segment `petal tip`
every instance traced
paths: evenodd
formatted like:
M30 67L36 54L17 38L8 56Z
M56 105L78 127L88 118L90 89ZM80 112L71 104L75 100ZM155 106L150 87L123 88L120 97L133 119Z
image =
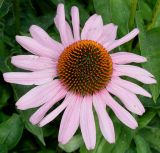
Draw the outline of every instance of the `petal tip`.
M41 127L45 126L45 122L44 124L43 120L41 120L38 125L40 127Z
M20 41L23 36L16 35L15 38L17 42Z

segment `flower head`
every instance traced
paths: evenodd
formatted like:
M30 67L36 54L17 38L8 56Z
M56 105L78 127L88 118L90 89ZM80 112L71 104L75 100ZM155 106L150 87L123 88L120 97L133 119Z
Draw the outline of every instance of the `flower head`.
M116 39L117 30L117 26L111 23L106 25L103 24L102 17L96 14L92 15L86 22L80 33L79 11L77 7L72 7L71 11L72 25L72 29L65 19L64 4L58 4L57 13L54 21L60 35L61 42L58 42L53 39L41 28L35 25L32 25L29 30L31 34L31 37L23 36L16 36L17 42L33 55L23 55L13 56L11 61L15 66L31 72L12 72L4 73L4 78L7 82L26 85L38 85L20 98L16 104L17 108L23 110L39 107L35 113L30 118L30 122L33 124L37 124L41 127L47 124L57 117L65 109L61 122L58 139L60 143L64 144L68 142L75 133L79 126L81 130L84 141L88 149L92 149L95 147L96 139L96 131L93 113L93 106L97 113L102 134L109 143L115 143L115 135L113 123L106 110L106 106L111 108L119 120L129 127L134 129L138 126L136 121L132 115L127 110L138 115L142 115L145 111L143 106L135 94L151 97L149 93L141 87L129 81L122 79L121 76L127 76L135 79L143 83L148 84L156 83L153 75L146 70L137 66L129 65L129 63L137 63L146 62L146 58L129 52L121 52L111 53L110 51L119 46L129 41L139 33L139 29L134 29L128 34L120 39ZM47 114L48 111L58 102L63 99L65 99L58 107ZM113 95L120 99L124 107L116 101L114 100Z

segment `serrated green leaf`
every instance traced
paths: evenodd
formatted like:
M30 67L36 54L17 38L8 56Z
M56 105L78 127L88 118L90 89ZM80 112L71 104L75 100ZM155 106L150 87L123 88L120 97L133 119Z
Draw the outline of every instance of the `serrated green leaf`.
M66 144L65 145L61 144L59 144L59 147L65 151L66 152L70 153L76 150L81 147L84 143L81 135L76 135L74 136L73 136L71 140Z
M139 135L136 135L134 138L135 144L136 142L136 147L137 153L151 153L151 151L148 144L144 139L144 138Z
M8 120L0 124L0 144L2 144L6 145L8 149L11 149L16 146L16 145L19 141L22 135L23 130L23 126L22 122L20 118L17 114L13 114L11 118Z

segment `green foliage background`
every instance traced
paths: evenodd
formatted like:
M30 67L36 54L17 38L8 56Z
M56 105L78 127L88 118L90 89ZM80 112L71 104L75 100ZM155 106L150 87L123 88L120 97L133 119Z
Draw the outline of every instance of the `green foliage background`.
M160 100L159 96L160 92L160 0L80 0L4 0L0 0L0 80L0 153L57 153L67 152L82 153L86 153L90 152L97 153L160 153ZM20 47L15 41L15 35L29 35L28 28L33 24L39 25L47 31L51 36L57 40L59 40L59 36L54 24L53 21L56 11L56 5L61 2L65 3L66 13L66 17L70 24L70 9L72 5L78 6L80 10L81 23L81 27L83 27L84 23L88 17L94 13L102 15L105 24L112 22L118 25L118 37L121 37L136 27L140 28L140 33L138 37L124 45L118 48L118 50L126 51L130 51L147 57L148 62L140 66L143 66L154 74L158 82L156 85L148 86L143 86L152 93L154 99L139 97L146 108L146 112L142 117L134 116L138 119L139 127L135 130L131 130L119 122L110 110L109 112L115 126L116 136L116 143L111 145L103 138L100 132L97 121L96 120L97 130L97 140L95 149L92 151L87 151L83 142L80 131L79 130L69 143L65 145L58 144L57 139L58 131L61 115L48 125L42 128L34 126L29 123L28 119L34 110L20 111L16 110L14 103L19 99L19 97L28 91L31 87L9 84L3 81L2 73L9 71L21 71L10 64L10 57L14 55L24 54L28 53Z

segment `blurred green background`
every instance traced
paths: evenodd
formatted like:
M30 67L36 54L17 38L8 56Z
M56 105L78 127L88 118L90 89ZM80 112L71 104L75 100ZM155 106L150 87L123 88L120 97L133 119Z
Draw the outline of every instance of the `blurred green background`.
M0 80L0 153L64 153L62 152L86 153L90 152L97 153L160 153L160 100L159 96L160 92L160 0L65 0L0 0ZM112 22L113 23L118 25L118 37L120 38L136 27L140 28L140 33L138 37L117 49L123 51L128 51L143 55L149 59L147 63L140 65L154 74L158 82L156 85L148 86L143 86L152 93L154 99L145 98L139 96L146 109L146 113L142 117L134 116L138 119L139 127L135 130L131 130L119 122L114 115L112 111L108 110L115 126L116 136L116 143L111 145L104 139L100 132L97 121L96 120L97 130L97 140L95 149L92 151L87 151L85 147L79 130L69 143L65 145L58 144L57 138L61 115L48 125L42 128L31 125L28 120L29 116L35 110L19 111L15 109L15 102L32 87L9 84L3 81L2 73L9 71L21 71L10 64L10 56L28 53L15 42L15 35L29 35L28 30L31 24L35 24L40 26L46 30L54 39L59 40L59 36L54 24L53 21L56 11L57 4L61 2L65 4L66 14L66 18L70 24L70 9L72 5L78 6L80 10L81 26L82 27L89 16L95 13L102 15L105 24Z

